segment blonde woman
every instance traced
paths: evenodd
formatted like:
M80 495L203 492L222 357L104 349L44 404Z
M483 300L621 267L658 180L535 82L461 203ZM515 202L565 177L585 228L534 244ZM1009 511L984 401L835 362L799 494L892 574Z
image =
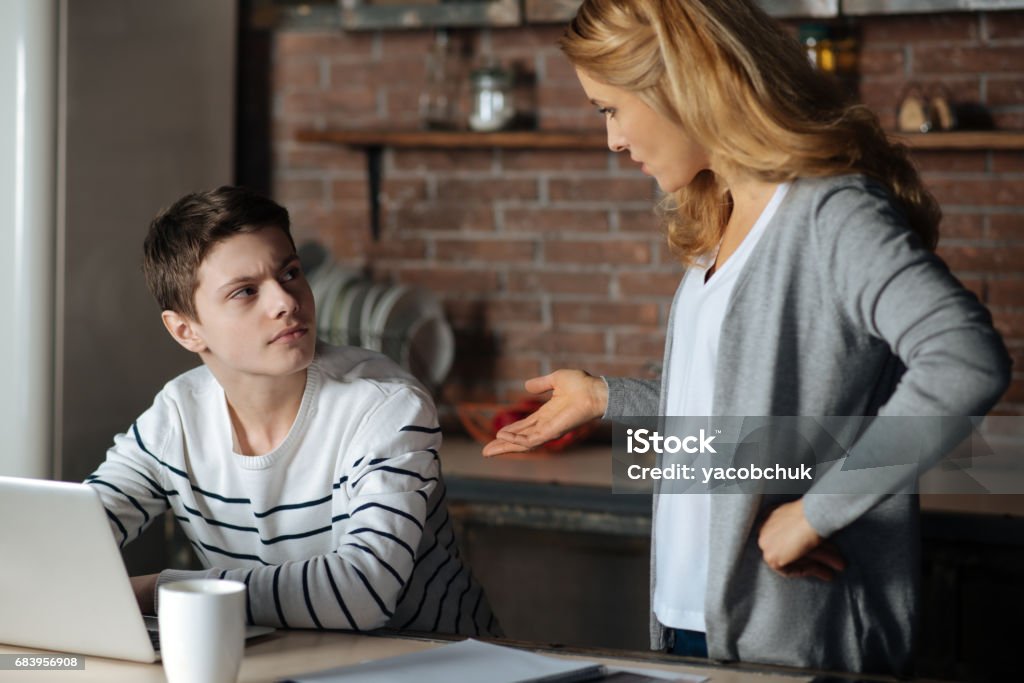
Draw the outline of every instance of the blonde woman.
M585 0L560 45L575 67L584 92L605 117L610 150L629 154L664 190L668 241L686 268L672 307L661 382L592 376L578 370L561 370L526 382L527 390L552 396L536 414L502 430L484 452L487 456L534 447L591 418L636 415L984 415L1000 397L1009 380L1009 357L987 311L934 254L940 213L902 149L889 143L875 116L861 106L847 106L826 79L813 71L797 43L749 0ZM807 495L780 504L760 495L656 495L652 550L652 646L684 654L829 669L907 674L912 670L918 583L918 501L916 495L817 495L813 486Z

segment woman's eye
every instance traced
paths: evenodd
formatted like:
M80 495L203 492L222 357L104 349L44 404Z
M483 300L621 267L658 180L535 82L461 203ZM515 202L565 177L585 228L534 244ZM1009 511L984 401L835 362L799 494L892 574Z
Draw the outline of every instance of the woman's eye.
M615 113L615 109L608 107L600 107L597 112L602 115L608 117L613 117Z

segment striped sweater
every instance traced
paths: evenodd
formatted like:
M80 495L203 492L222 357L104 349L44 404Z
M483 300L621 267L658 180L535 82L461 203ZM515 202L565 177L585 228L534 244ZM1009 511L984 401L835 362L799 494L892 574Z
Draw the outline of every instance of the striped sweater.
M249 623L282 627L366 630L380 627L491 636L499 632L482 589L461 560L447 508L438 452L442 440L432 400L385 357L359 348L318 345L294 426L276 450L261 456L243 456L232 451L232 432L224 391L204 365L169 382L127 432L116 437L104 463L86 480L100 495L121 546L136 538L161 513L171 509L206 570L196 571L164 570L157 585L185 578L219 577L243 581L248 587L247 611Z

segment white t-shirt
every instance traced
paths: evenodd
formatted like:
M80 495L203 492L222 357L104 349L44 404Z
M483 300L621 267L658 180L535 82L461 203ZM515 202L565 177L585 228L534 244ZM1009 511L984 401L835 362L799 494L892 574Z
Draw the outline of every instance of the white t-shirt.
M666 416L712 416L718 351L721 328L737 278L789 188L789 184L781 184L759 218L732 256L705 282L707 268L714 262L715 253L688 268L677 296L671 355L664 375L667 382ZM654 611L660 623L668 627L705 632L704 601L708 570L710 499L708 494L659 495L654 536L657 580L654 595Z

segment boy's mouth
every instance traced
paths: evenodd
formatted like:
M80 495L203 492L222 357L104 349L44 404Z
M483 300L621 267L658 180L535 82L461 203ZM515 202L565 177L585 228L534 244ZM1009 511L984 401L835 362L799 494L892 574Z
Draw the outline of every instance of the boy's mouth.
M273 337L270 343L284 342L285 343L297 340L302 337L308 332L308 327L301 325L294 325L283 330Z

